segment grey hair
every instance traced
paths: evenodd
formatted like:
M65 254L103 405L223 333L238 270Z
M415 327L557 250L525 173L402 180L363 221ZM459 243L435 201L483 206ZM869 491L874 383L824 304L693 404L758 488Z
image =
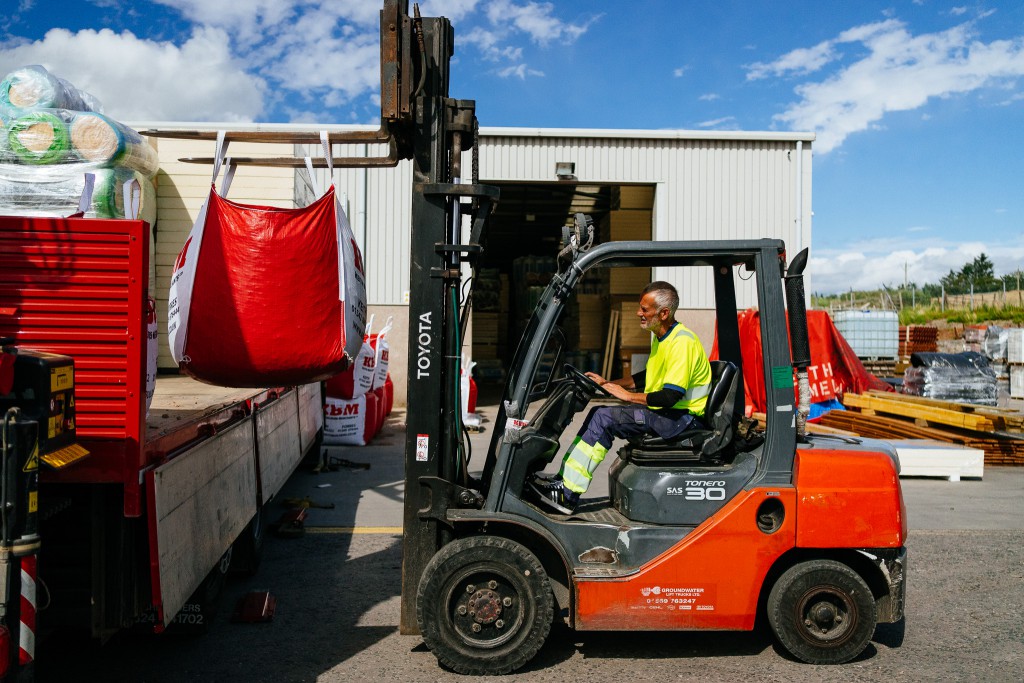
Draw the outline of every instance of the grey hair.
M641 294L641 298L650 293L654 293L654 300L659 309L668 309L672 317L674 317L679 305L679 297L676 288L670 283L663 281L654 281L645 287Z

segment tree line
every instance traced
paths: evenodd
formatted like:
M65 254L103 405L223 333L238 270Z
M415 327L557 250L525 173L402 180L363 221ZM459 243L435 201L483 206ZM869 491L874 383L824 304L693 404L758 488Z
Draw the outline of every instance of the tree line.
M911 283L897 288L915 287L924 297L940 297L944 291L946 295L955 295L1020 289L1021 281L1024 277L1024 272L1020 269L1001 276L996 276L993 264L986 254L981 253L971 261L967 262L958 270L952 269L935 284L931 283L918 287Z

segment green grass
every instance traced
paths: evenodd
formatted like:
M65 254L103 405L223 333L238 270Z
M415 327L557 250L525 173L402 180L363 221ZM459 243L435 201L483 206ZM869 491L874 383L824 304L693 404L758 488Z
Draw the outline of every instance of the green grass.
M926 324L935 320L945 320L950 323L971 324L977 324L989 321L1007 321L1016 326L1024 326L1024 307L1016 306L994 306L985 305L976 307L973 311L969 309L947 309L943 312L939 307L917 308L913 309L907 308L899 312L899 320L901 325L917 325Z

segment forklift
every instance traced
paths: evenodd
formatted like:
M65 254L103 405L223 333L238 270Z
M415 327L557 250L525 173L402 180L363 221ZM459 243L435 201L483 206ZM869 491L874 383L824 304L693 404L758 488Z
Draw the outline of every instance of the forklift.
M432 72L415 78L430 83L410 105L422 125L413 131L415 173L413 186L401 633L420 634L443 666L463 674L502 675L524 666L542 646L556 617L575 630L750 630L764 616L782 647L800 661L821 664L845 663L863 653L879 623L903 623L907 525L895 449L881 441L806 435L810 358L803 283L806 249L789 263L781 240L593 243L593 225L581 214L565 232L559 270L542 295L512 360L480 479L471 477L459 400L460 357L472 294L464 294L465 268L474 268L485 245L485 220L499 193L476 180L460 184L461 150L476 150L475 125L445 112L461 112L468 120L472 102L448 99L445 65L453 54L449 21L438 17L417 22L417 36L427 53L413 64ZM552 514L529 501L526 481L560 456L559 441L577 414L604 392L577 368L556 362L565 344L557 323L586 272L615 267L702 268L714 281L719 359L715 361L706 429L685 433L673 443L649 436L626 443L609 469L609 497L584 501L571 516ZM737 318L736 282L754 281L760 313L763 367L743 366ZM742 421L743 375L763 375L769 409L763 430ZM473 218L465 242L462 215Z
M782 240L593 243L593 225L581 214L565 232L559 271L544 291L513 358L480 478L470 475L469 441L460 406L461 353L472 297L469 280L486 245L486 221L499 197L498 188L479 183L476 102L449 98L449 64L454 52L454 29L445 17L409 16L407 0L385 0L381 16L381 128L373 133L330 133L329 143L387 143L387 156L332 159L335 167L393 166L405 158L413 163L407 417L400 632L421 637L442 665L463 674L501 675L522 667L539 651L557 617L578 631L637 630L750 630L765 617L784 650L809 663L844 663L864 652L878 623L903 622L907 526L894 449L879 441L806 435L809 352L803 284L806 249L788 263ZM559 456L559 440L575 417L603 392L577 368L557 363L565 344L557 323L584 275L593 269L618 267L702 268L714 281L719 357L714 366L706 429L685 433L670 443L648 436L626 444L611 461L608 498L584 499L573 515L553 515L530 502L524 483ZM764 355L761 368L743 365L737 319L736 282L756 283ZM764 376L769 410L763 430L742 419L743 377ZM226 140L316 143L316 133L227 132ZM232 163L301 167L303 159L235 159ZM213 140L212 134L150 131L149 135ZM472 152L469 182L463 181L463 155ZM211 158L181 160L212 164Z

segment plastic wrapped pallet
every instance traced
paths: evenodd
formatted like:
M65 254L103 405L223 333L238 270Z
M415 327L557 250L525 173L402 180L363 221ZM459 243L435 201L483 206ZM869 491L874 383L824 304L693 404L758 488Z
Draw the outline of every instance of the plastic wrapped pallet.
M1007 330L1008 337L1007 350L1007 361L1011 364L1024 364L1024 328L1011 328Z
M78 169L63 173L55 173L52 167L19 166L8 164L0 164L0 213L5 215L26 216L67 216L79 211L79 201L85 185L85 173ZM127 182L138 180L142 192L140 218L153 225L156 219L156 190L152 180L141 174L126 168L98 169L89 171L96 178L91 202L85 212L85 218L125 218L123 186Z
M944 400L984 405L996 405L998 394L996 374L982 354L974 352L964 352L956 354L934 353L916 353L911 356L911 367L904 372L904 393Z
M1007 349L1009 337L1008 331L1000 326L990 325L987 329L982 344L985 356L991 360L1005 360L1007 357Z

